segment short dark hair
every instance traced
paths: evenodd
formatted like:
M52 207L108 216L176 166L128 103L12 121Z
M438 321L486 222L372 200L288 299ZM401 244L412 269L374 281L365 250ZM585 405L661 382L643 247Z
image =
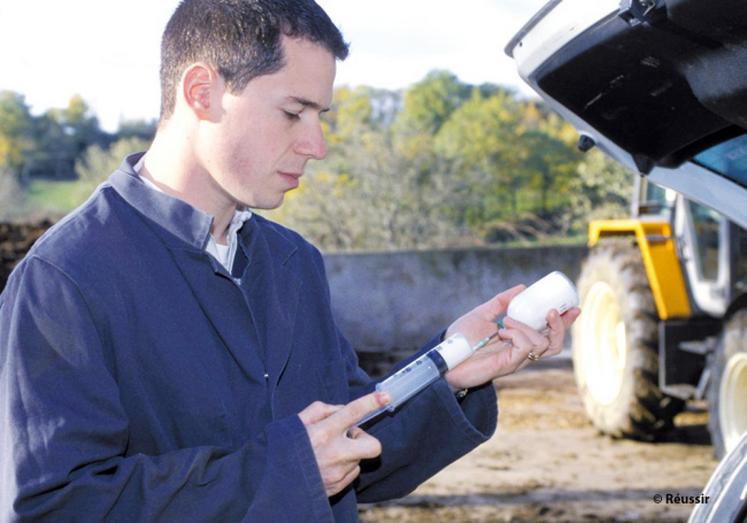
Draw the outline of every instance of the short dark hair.
M160 78L161 84L161 120L169 119L174 110L176 88L186 67L195 62L204 61L215 67L232 93L243 91L250 79L279 71L285 65L281 41L281 35L305 39L323 46L337 59L344 60L348 53L348 46L340 32L323 9L313 0L183 0L170 18L162 37Z

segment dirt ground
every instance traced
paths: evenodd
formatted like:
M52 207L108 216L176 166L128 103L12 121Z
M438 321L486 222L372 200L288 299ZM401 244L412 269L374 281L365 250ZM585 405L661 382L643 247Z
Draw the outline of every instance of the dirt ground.
M379 504L361 505L360 515L363 522L604 522L665 522L686 521L694 506L654 501L654 495L678 494L691 496L699 494L716 466L709 443L705 405L695 405L676 417L676 429L660 443L643 443L625 440L613 440L597 434L587 420L574 383L570 359L558 359L540 362L500 381L498 387L500 410L498 431L491 440L441 472L404 499Z

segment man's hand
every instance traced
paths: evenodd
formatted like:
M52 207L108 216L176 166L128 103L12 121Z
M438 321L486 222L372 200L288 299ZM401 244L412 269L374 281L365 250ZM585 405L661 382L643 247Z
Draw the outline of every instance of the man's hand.
M381 454L381 445L379 441L356 426L367 414L389 403L389 397L385 393L374 392L344 405L331 405L318 401L311 404L298 414L307 430L324 485L328 497L341 491L359 475L360 471L359 461L363 459L374 458Z
M573 323L580 313L580 309L574 308L560 316L556 310L551 310L548 316L548 328L540 332L534 330L520 322L509 318L505 319L504 324L506 328L499 331L500 340L492 342L446 374L446 379L452 390L474 387L513 372L527 364L530 351L537 356L551 356L559 353L562 349L566 330ZM497 330L496 318L506 311L511 300L526 287L521 284L503 292L477 307L454 322L445 333L447 338L457 332L463 334L472 345Z

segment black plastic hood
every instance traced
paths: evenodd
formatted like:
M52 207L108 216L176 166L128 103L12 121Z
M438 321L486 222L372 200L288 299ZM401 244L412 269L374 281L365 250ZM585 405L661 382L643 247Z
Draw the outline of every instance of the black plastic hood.
M747 130L747 0L658 0L643 16L639 0L623 0L620 12L601 21L568 43L530 75L530 81L632 155L641 172L649 172L654 166L675 167L710 146Z

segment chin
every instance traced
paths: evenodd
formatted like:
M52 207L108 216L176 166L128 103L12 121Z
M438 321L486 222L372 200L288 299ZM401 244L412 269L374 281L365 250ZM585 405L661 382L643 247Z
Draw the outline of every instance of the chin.
M256 209L271 210L279 208L284 202L284 195L281 194L278 198L274 199L264 199L250 204L246 204L247 207Z

